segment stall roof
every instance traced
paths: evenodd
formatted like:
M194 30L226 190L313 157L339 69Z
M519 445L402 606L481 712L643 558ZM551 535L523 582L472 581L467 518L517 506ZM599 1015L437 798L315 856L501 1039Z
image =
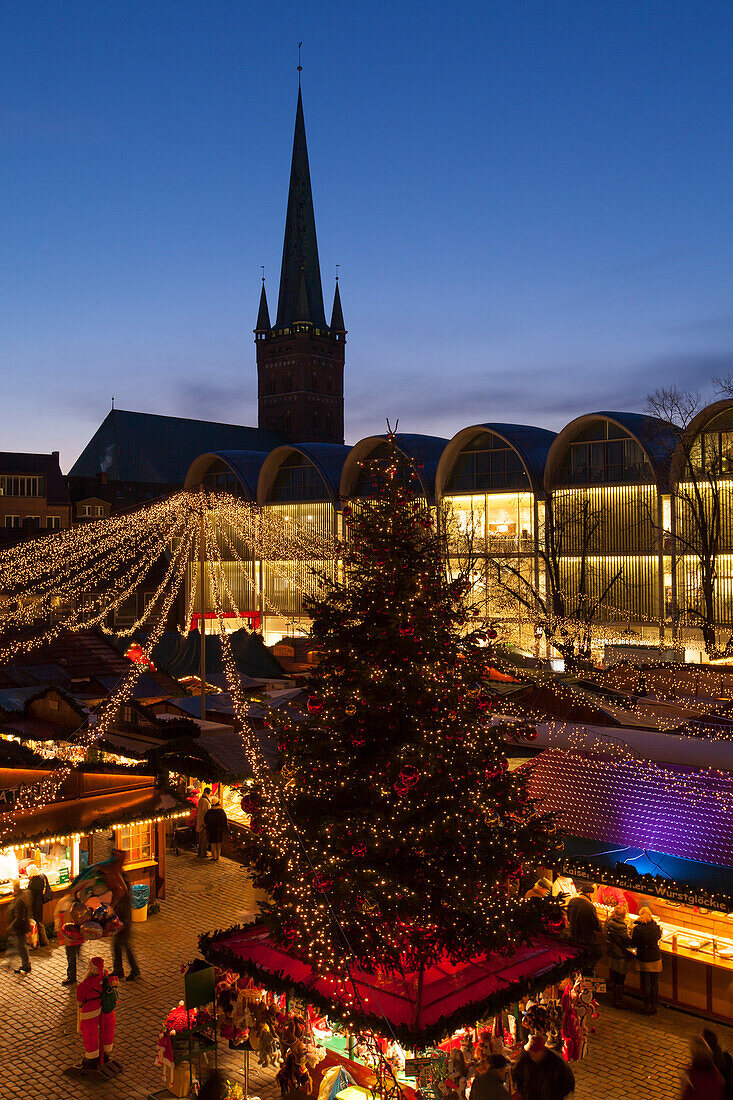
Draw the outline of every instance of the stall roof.
M199 675L201 637L199 631L191 631L185 636L176 631L166 631L152 651L152 658L155 664L178 679ZM277 660L265 645L261 636L241 629L229 635L238 673L242 675L265 680L286 679L287 675ZM206 641L206 671L207 677L225 673L222 656L220 636L208 635Z
M647 876L653 880L665 879L685 885L691 891L698 889L706 890L713 900L717 894L728 900L724 911L730 911L729 903L733 896L733 868L716 866L698 861L686 860L663 853L632 847L621 847L617 844L603 843L576 838L566 838L564 846L565 859L579 865L584 863L588 865L587 878L594 879L593 868L611 871L610 879L614 879L620 863L625 866L621 869L621 876L626 867L633 868L640 877L638 890L643 893L649 880L644 880L641 876ZM655 886L647 892L658 893Z
M108 750L139 759L147 758L157 770L164 769L190 775L200 779L213 781L240 780L253 776L252 767L239 732L232 728L207 729L205 722L200 738L181 737L162 742L156 739L133 738L112 732L105 735L103 747ZM255 730L255 735L266 762L274 770L279 766L280 756L271 730Z
M146 787L142 789L122 790L100 795L92 795L71 801L53 803L23 812L14 812L12 821L3 829L2 842L4 846L41 841L46 837L82 834L101 829L107 829L134 821L174 816L180 813L190 812L190 805L171 792Z
M481 956L452 966L446 959L424 971L420 993L418 972L397 976L383 972L371 974L352 968L351 977L364 1007L363 1022L378 1031L391 1031L408 1046L422 1048L460 1026L475 1023L477 1019L501 1010L529 990L541 989L581 967L587 957L578 946L545 935L507 955ZM352 983L333 975L320 976L307 964L271 942L267 930L261 923L200 936L200 950L208 962L252 977L269 990L292 993L341 1020L355 1017Z
M559 829L570 836L661 852L684 859L725 866L733 866L733 775L714 770L692 770L634 758L589 756L549 748L524 766L528 774L528 793L543 812L555 812Z

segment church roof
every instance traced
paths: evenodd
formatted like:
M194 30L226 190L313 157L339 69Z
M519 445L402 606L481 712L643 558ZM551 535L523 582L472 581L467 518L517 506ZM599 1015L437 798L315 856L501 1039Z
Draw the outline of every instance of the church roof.
M296 321L307 321L323 328L327 327L324 310L305 128L301 93L299 88L283 251L276 328L286 328Z
M70 475L94 477L99 471L107 473L110 479L176 485L183 485L188 470L195 458L206 452L226 450L268 451L284 442L277 432L251 427L113 409L107 416L70 470Z

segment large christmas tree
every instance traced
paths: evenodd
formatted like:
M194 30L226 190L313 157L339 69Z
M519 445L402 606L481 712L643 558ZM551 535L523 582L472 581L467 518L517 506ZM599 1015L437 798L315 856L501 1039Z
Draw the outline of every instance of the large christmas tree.
M523 864L537 865L555 845L552 825L538 815L527 798L523 778L509 773L501 742L487 722L489 699L481 687L485 671L484 637L469 609L467 580L448 576L441 541L425 499L416 494L417 479L390 441L386 460L373 472L374 496L344 510L350 531L343 549L344 579L325 581L320 598L311 601L312 635L322 658L307 682L307 717L276 722L285 765L280 794L279 825L270 819L266 801L252 799L254 836L247 853L256 882L272 899L262 906L276 940L310 960L322 972L338 969L348 955L364 968L416 969L446 955L455 962L483 951L507 951L539 928L538 905L518 899L514 887Z

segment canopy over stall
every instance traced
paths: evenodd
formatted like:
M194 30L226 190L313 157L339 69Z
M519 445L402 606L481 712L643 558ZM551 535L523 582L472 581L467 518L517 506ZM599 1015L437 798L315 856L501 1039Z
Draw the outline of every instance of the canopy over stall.
M602 841L610 839L688 859L733 866L733 776L712 770L692 770L624 757L611 759L548 749L528 765L530 797L538 800L543 810L559 813L558 824L566 834Z
M538 937L530 944L519 947L509 955L481 956L453 965L446 959L420 973L411 971L398 976L382 972L371 974L352 967L350 982L334 975L318 975L308 963L288 953L271 941L266 927L261 922L200 936L200 951L211 964L252 977L270 991L290 993L344 1022L382 1032L389 1030L405 1045L420 1050L460 1026L475 1024L476 1020L503 1009L529 991L541 989L580 969L588 960L588 953L568 942L549 936Z

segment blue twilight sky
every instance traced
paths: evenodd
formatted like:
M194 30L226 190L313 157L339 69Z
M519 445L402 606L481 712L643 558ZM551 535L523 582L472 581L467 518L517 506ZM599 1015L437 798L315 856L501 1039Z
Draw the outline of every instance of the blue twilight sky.
M650 387L670 381L696 386L733 369L733 79L733 4L728 0L536 0L248 2L241 0L4 0L0 9L0 291L1 449L60 451L68 468L116 398L116 407L256 424L256 388L253 341L261 263L266 266L271 312L276 299L297 88L297 42L303 40L303 91L325 297L330 311L335 264L339 264L347 328L347 442L383 428L385 416L400 418L401 429L449 435L470 423L504 419L558 427L583 410L640 408Z

